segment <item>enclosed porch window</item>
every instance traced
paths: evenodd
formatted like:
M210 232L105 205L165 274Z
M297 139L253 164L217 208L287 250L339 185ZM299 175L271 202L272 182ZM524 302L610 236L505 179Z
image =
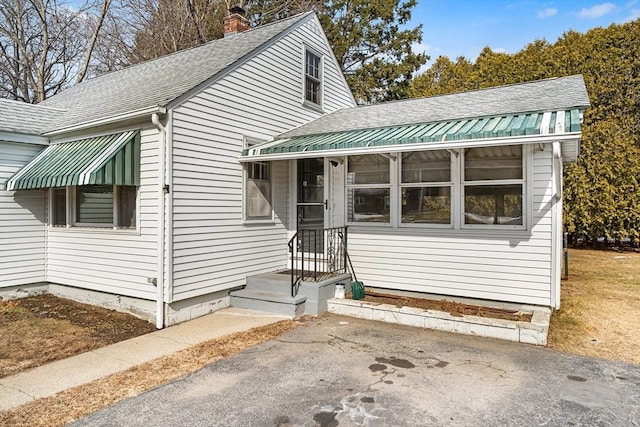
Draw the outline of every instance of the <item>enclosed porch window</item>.
M470 225L477 224L507 226L523 226L524 184L523 149L521 145L469 148L464 150L463 200L464 206L464 225Z
M452 220L451 197L452 192L451 167L450 153L445 150L433 150L402 153L401 174L401 223L406 224L451 224Z
M347 176L347 222L390 223L391 192L390 169L390 160L380 154L353 156L348 157Z

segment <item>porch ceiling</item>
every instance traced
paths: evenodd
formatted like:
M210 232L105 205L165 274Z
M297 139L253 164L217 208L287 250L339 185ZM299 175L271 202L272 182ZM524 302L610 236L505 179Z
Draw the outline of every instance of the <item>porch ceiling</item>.
M139 185L140 175L140 131L128 131L103 136L55 144L48 147L10 178L5 185L6 190L34 189L75 185Z
M258 159L272 160L336 155L361 154L369 152L400 151L458 147L489 139L514 143L518 143L513 139L525 139L531 142L540 142L534 136L553 135L556 141L559 136L579 138L581 126L581 111L576 109L558 111L518 114L456 120L357 130L301 136L284 139L279 139L252 147L243 151L240 161L250 161Z

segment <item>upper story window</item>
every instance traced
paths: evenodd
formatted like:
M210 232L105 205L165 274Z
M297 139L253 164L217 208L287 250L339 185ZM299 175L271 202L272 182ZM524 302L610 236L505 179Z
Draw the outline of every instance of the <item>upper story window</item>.
M320 56L309 50L305 50L305 70L304 93L305 102L308 102L320 106L322 101L322 81L321 56Z
M520 227L524 225L523 219L524 203L523 147L519 145L470 148L464 150L463 192L464 212L464 224L484 224Z

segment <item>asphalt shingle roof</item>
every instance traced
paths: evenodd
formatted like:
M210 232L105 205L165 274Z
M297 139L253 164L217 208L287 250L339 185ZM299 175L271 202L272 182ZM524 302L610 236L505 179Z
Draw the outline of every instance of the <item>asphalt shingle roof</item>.
M49 107L67 109L68 113L61 117L52 130L159 106L163 107L177 98L224 71L233 64L247 56L295 25L311 17L313 13L306 13L271 24L262 26L225 38L218 39L197 47L181 51L93 78L76 85L44 101L38 105Z
M567 77L550 79L446 95L382 103L343 109L321 117L309 123L282 134L277 138L289 138L301 136L365 129L473 118L495 116L528 112L539 112L571 109L576 108L583 109L590 105L584 81L581 75Z
M61 115L64 114L64 110L35 105L23 102L5 99L0 99L0 131L32 135L38 135L48 128L52 126Z

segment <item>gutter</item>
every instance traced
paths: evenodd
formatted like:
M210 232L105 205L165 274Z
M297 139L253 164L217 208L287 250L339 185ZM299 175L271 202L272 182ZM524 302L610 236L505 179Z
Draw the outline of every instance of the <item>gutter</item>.
M372 154L429 150L471 148L485 146L494 146L524 144L540 144L567 141L581 141L581 131L561 134L538 134L512 137L490 138L483 138L434 142L425 142L352 148L327 150L317 150L301 151L252 155L251 151L264 148L258 145L250 150L248 155L237 157L240 163L246 162L325 157L338 157L347 155ZM274 141L270 141L263 147L272 146ZM284 139L277 142L285 142Z
M85 122L71 126L43 133L42 136L51 137L76 131L79 131L99 126L111 124L126 120L137 119L146 119L149 115L162 114L166 114L166 108L161 106L155 106L133 111L123 114L116 115L96 120Z
M156 297L156 328L161 330L164 326L164 253L165 229L165 159L166 129L160 121L158 112L151 115L151 122L159 130L159 149L157 193L158 212L157 229L158 242L157 251L157 265L156 288L157 292Z

